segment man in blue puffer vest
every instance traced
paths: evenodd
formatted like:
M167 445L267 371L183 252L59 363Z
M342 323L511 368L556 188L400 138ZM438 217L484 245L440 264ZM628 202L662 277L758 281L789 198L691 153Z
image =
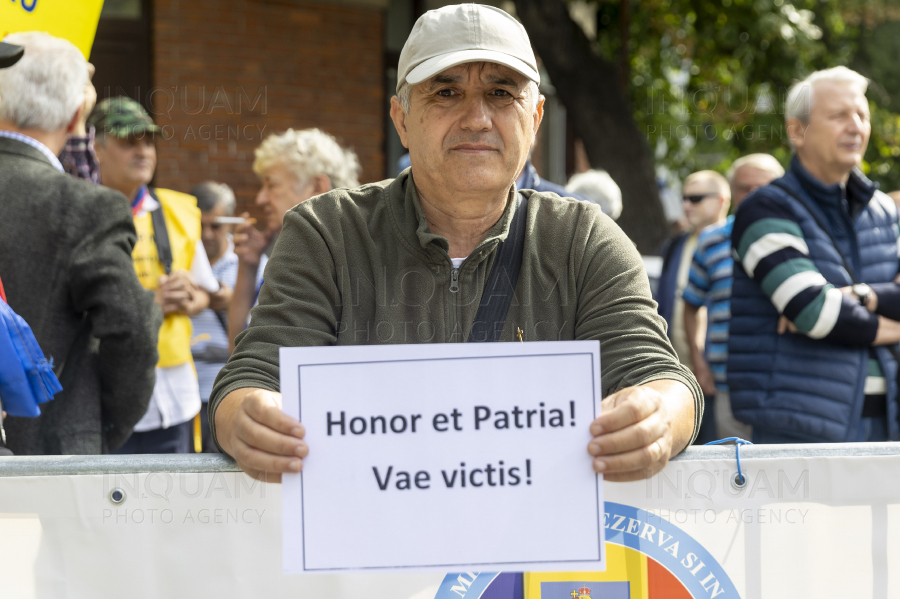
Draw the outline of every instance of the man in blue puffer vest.
M737 210L732 237L735 260L728 366L732 406L736 418L753 425L753 442L772 443L878 441L899 440L897 365L892 353L900 339L900 299L897 206L858 170L871 132L865 78L843 66L815 73L790 89L784 111L788 135L795 152L787 175L754 192Z

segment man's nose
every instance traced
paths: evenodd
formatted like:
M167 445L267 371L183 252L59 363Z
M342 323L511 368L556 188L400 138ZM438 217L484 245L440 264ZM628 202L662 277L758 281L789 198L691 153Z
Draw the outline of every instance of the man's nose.
M851 132L856 133L861 133L864 129L864 125L861 116L858 114L854 114L850 120L849 128Z
M138 143L137 146L137 154L141 157L149 157L152 148L151 144L147 143Z
M257 194L254 202L258 205L265 205L268 201L267 195L264 188L261 188Z
M492 122L489 108L486 101L481 95L477 95L466 100L464 105L465 113L461 125L465 129L473 131L489 131L492 127Z

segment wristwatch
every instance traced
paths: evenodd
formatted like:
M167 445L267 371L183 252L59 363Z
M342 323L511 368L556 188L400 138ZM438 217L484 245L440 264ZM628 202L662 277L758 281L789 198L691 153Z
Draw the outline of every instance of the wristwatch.
M854 294L858 297L861 305L866 307L869 299L872 292L870 287L867 284L861 283L852 286L852 290Z

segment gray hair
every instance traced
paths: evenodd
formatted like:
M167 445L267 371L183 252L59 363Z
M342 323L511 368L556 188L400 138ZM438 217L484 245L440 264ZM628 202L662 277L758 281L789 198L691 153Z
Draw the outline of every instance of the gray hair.
M411 102L411 97L412 85L405 81L404 82L397 91L397 97L402 107L405 114L409 114ZM528 88L529 95L532 100L532 112L536 110L540 96L540 92L537 84L533 81L529 81Z
M785 121L795 118L799 119L803 124L808 124L813 104L815 92L815 84L820 82L827 81L847 84L856 87L863 95L867 92L868 80L864 76L844 66L839 66L833 68L814 72L803 80L795 84L789 89L785 103Z
M608 173L602 170L590 170L583 173L573 175L569 180L566 186L566 190L583 195L601 207L604 213L614 220L618 219L622 211L622 196L620 188Z
M332 136L318 129L297 130L289 129L281 134L273 134L267 137L255 151L253 170L260 177L274 165L283 164L292 172L297 181L298 188L303 186L311 179L319 175L327 175L333 188L344 187L350 188L359 186L358 177L362 169L356 155L352 150L342 148Z
M25 54L14 66L0 71L0 118L13 123L20 129L33 129L51 132L66 128L83 102L85 86L89 80L88 64L80 50L69 41L40 32L24 32L9 34L4 41L25 47Z
M194 186L189 193L197 198L198 208L204 213L213 210L216 206L221 205L226 215L233 215L235 210L236 200L235 195L231 187L226 184L212 181L207 181Z
M734 161L727 173L726 177L729 183L733 185L735 173L741 168L745 166L751 166L772 174L778 177L783 176L785 172L783 166L772 155L764 153L754 153L739 158Z

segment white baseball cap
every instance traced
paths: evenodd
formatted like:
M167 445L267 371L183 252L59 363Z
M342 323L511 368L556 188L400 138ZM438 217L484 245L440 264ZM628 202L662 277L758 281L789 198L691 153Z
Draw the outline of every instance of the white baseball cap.
M415 85L451 67L468 62L490 62L504 65L520 73L536 83L540 83L536 60L525 28L505 11L494 7L476 4L457 4L426 12L416 22L401 52L398 68L398 92L404 81Z

